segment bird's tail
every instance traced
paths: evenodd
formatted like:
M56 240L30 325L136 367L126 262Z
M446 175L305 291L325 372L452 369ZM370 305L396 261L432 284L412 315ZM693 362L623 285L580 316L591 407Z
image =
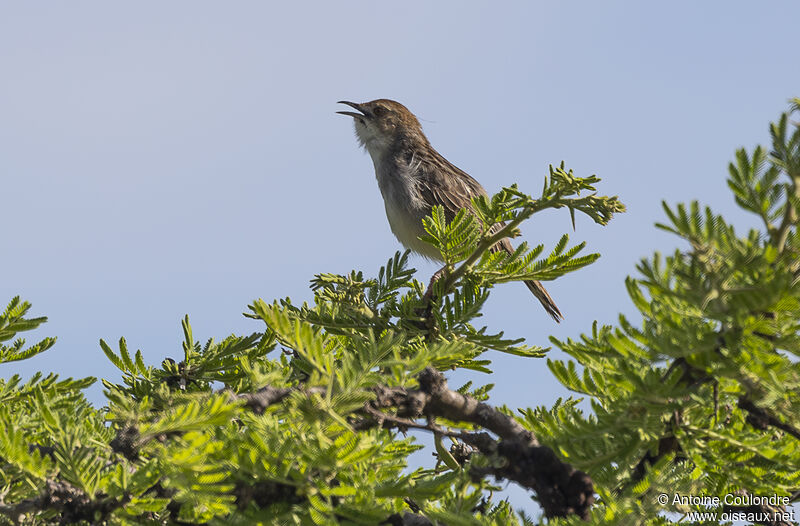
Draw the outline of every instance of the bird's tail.
M533 280L526 280L525 284L539 301L547 312L556 322L560 322L564 317L549 294L541 283L541 282Z

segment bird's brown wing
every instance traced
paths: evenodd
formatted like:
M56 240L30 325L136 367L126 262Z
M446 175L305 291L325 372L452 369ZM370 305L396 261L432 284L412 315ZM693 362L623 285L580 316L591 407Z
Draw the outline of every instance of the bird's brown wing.
M417 159L418 165L415 174L417 181L417 188L424 201L431 206L438 205L443 206L447 220L451 221L461 208L473 210L471 198L487 194L483 187L472 177L449 162L437 153L426 158Z
M418 189L425 202L432 206L437 204L443 207L448 221L452 221L457 212L462 208L473 210L471 198L487 194L483 187L473 178L455 166L438 153L426 159L418 159L419 165L415 173L419 181ZM534 280L528 280L524 283L539 301L547 312L557 323L564 317L541 282ZM492 247L491 252L503 250L510 254L514 251L509 239L505 238ZM504 223L498 223L491 228L492 233L496 232L503 228Z

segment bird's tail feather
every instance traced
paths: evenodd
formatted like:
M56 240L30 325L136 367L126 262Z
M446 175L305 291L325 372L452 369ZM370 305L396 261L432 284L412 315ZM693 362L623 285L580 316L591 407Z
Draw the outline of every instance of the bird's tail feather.
M541 283L541 282L533 280L526 280L525 284L539 301L547 312L556 322L560 322L564 317L549 294Z

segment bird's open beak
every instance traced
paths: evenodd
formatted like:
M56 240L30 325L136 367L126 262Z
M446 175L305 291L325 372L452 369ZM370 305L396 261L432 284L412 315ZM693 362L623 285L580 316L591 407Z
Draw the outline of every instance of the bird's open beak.
M356 118L363 118L366 116L361 108L361 105L353 102L347 101L339 101L336 103L344 104L349 106L357 110L362 113L358 113L347 111L337 111L336 113L349 116Z

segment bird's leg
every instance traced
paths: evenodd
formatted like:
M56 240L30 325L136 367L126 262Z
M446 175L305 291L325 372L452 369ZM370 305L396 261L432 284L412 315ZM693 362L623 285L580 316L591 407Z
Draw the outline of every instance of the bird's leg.
M433 291L434 285L437 281L448 273L448 266L444 266L435 273L432 276L426 291L422 298L422 305L415 311L422 319L418 322L411 322L418 328L427 332L427 340L432 341L437 333L435 319L432 314L434 295Z
M446 265L434 273L430 280L428 287L423 297L426 301L430 302L434 298L433 291L434 284L441 278L447 275L449 267L450 266Z

